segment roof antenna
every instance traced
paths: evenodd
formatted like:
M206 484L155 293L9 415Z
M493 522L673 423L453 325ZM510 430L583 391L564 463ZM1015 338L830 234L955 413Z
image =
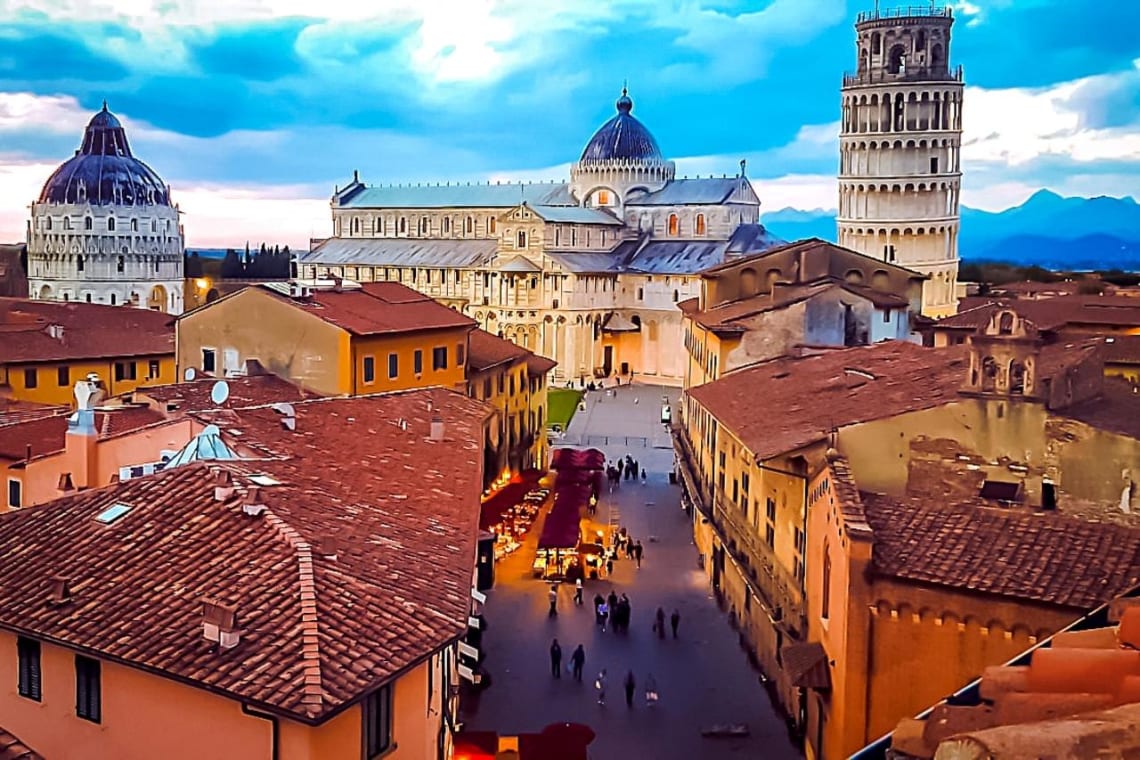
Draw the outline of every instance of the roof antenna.
M622 95L625 96L628 94L628 78L624 79L623 78L623 82Z
M746 159L740 159L740 174L741 178L745 178Z

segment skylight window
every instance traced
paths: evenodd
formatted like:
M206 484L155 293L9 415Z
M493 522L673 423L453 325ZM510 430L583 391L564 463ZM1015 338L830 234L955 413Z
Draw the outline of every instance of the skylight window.
M132 506L121 503L116 503L96 516L95 520L104 524L112 524L132 510Z
M272 486L281 485L281 482L270 476L262 474L254 475L249 478L253 483L259 486Z

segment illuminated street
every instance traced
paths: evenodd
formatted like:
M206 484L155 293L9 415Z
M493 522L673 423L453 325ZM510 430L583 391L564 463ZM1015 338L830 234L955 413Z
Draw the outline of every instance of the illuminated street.
M561 444L602 449L610 459L630 454L649 470L647 485L626 480L610 494L605 484L597 519L606 523L609 509L616 509L633 538L641 540L645 550L641 571L633 560L623 558L615 564L614 581L587 581L583 607L572 605L573 587L561 588L557 619L547 617L547 585L531 576L535 537L497 567L496 587L489 592L485 611L489 626L484 646L493 685L478 697L465 703L464 716L468 728L509 733L535 731L556 720L588 723L599 734L591 747L592 758L791 758L800 756L788 738L783 720L772 707L724 615L718 611L691 542L690 518L679 508L680 489L667 483L673 457L668 434L660 422L662 393L676 400L677 390L636 386L622 388L614 398L591 392L586 411L578 413ZM596 593L608 594L611 588L628 595L633 606L629 634L604 633L595 625L591 600ZM656 607L681 613L679 640L658 640L651 628ZM748 724L748 738L702 738L701 729L717 724ZM585 677L580 685L564 670L572 651L580 643L586 647ZM555 636L563 647L563 673L560 679L551 678L548 649ZM626 706L621 682L631 668L638 683L633 710ZM593 682L602 667L608 671L607 705L598 706ZM644 680L652 672L661 698L654 708L646 708Z

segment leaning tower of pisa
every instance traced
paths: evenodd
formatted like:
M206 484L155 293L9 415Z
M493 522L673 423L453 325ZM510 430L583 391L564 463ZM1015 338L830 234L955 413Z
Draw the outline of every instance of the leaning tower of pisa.
M857 17L857 69L843 78L840 144L838 243L871 256L928 274L930 278L924 285L922 313L939 317L956 311L955 283L957 278L963 81L962 68L949 66L952 19L951 9L933 6L866 11Z

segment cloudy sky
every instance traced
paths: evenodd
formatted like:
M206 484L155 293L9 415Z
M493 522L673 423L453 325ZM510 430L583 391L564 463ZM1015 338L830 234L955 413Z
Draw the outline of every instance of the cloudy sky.
M106 100L127 125L134 150L173 186L191 245L237 245L265 239L295 245L329 232L328 196L357 169L368 183L563 178L596 127L614 113L613 101L627 79L635 109L683 174L733 173L744 157L766 208L833 208L840 77L855 63L853 17L872 0L159 0L0 0L0 241L22 239L28 207L54 166L74 152L88 117ZM1067 195L1129 195L1140 189L1140 6L1137 0L964 0L957 3L951 58L967 70L964 204L992 210L1016 205L1042 186Z

